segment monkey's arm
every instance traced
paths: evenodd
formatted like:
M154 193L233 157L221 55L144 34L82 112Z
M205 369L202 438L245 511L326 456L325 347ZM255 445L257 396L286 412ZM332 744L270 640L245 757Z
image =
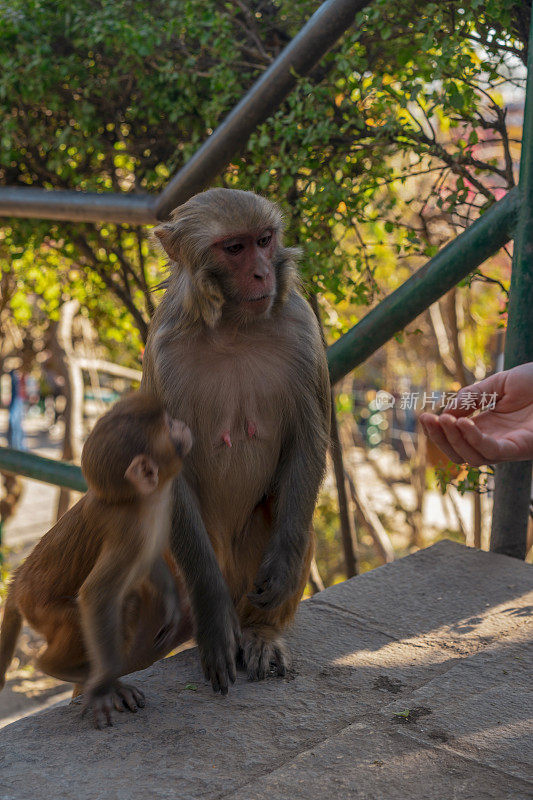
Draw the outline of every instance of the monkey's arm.
M104 546L95 565L79 590L79 606L83 633L90 660L89 693L96 696L108 691L121 672L123 639L122 622L122 610L124 598L132 583L132 565L138 562L139 555L129 541L127 554L112 546Z
M302 394L298 418L289 437L285 441L273 484L274 506L273 528L270 542L254 582L254 590L248 596L251 603L259 608L275 609L294 593L301 579L302 567L309 543L312 519L317 496L325 469L326 453L329 440L330 400L330 390L328 370L323 345L317 341L316 348L319 358L313 369L314 378Z
M293 445L290 452L282 460L276 478L276 489L274 497L274 518L272 534L270 542L254 582L254 590L247 596L251 603L259 608L275 609L290 597L295 591L301 579L302 566L307 550L311 533L311 524L315 503L323 472L323 459L320 452L310 452L309 448Z
M240 629L232 600L223 577L193 494L184 478L180 475L174 483L174 492L171 546L177 561L184 575L190 595L196 626L196 636L205 677L212 682L213 690L226 694L228 690L228 678L234 683L236 676L235 661Z

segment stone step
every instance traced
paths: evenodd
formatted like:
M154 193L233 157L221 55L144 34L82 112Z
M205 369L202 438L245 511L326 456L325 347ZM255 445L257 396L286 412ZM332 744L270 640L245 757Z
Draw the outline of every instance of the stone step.
M194 648L137 673L134 680L146 692L147 706L136 714L116 714L114 727L95 731L76 705L47 710L0 730L0 800L114 799L119 800L226 798L233 800L296 800L360 798L367 800L402 800L406 798L523 800L533 797L531 715L531 611L533 604L533 570L523 562L445 541L327 590L301 604L290 640L295 666L288 676L251 684L242 673L226 698L215 695L202 676Z

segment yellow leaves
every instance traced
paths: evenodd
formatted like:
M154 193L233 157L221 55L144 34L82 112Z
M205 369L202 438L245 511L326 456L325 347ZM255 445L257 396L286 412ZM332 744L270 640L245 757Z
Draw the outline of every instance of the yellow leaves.
M343 214L347 212L347 207L344 201L341 201L338 205L336 211L339 213Z
M371 117L366 117L365 122L366 126L370 128L373 127L382 127L388 122L384 119L378 119Z

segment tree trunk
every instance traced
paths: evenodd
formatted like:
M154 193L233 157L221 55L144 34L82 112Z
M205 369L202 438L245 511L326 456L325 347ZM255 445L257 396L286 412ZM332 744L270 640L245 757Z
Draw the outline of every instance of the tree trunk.
M314 594L318 593L324 590L325 587L319 572L315 557L313 558L311 564L309 580L310 585Z
M59 322L50 326L50 347L54 356L54 365L65 381L65 394L66 404L64 414L64 422L65 426L62 459L68 461L79 461L83 436L83 383L82 372L75 359L72 344L72 324L79 307L78 301L70 300L62 305ZM70 506L72 494L70 490L62 488L60 491L57 510L57 518L61 517Z
M466 528L463 521L456 495L456 490L454 486L448 485L446 488L446 493L444 497L448 499L455 515L459 529L462 533L466 544L470 545L471 541L468 530Z
M355 483L348 473L345 474L347 478L353 503L370 535L373 541L378 556L383 563L391 563L394 559L394 551L389 537L378 516L371 506L357 489Z
M451 349L455 363L455 371L456 379L464 386L470 384L475 380L475 376L468 370L463 360L459 339L459 328L457 314L457 303L458 299L457 288L454 288L445 296L444 301L446 312L448 333L450 339Z
M474 547L481 549L482 537L482 518L481 495L478 491L473 491L473 527Z
M426 486L427 446L425 435L421 428L420 424L417 424L417 434L415 463L413 467L412 476L416 500L415 509L412 515L414 523L414 529L411 544L417 547L422 547L424 543L423 530L423 515Z
M333 389L331 395L332 402L331 407L331 435L330 450L334 471L337 489L341 535L344 554L346 576L350 578L358 574L357 543L353 522L353 517L350 513L342 448L340 441L337 417L335 406L335 397Z
M330 452L333 465L337 489L341 535L344 553L345 569L348 578L355 576L358 572L357 543L356 534L353 522L353 517L350 513L346 478L344 466L342 446L340 441L338 424L335 406L335 396L333 386L331 392L331 417ZM327 347L320 315L320 312L316 295L311 295L309 302L318 322L324 347Z

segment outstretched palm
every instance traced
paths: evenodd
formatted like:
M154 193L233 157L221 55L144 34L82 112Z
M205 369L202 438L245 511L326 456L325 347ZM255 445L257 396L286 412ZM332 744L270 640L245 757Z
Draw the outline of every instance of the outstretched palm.
M426 413L421 415L420 420L426 433L453 462L460 463L467 462L474 466L505 461L517 461L533 459L533 362L491 376L477 384L463 388L458 394L455 408L447 408L440 417ZM494 408L481 412L471 419L470 414L486 405L488 396L497 396ZM469 403L461 402L467 396Z

